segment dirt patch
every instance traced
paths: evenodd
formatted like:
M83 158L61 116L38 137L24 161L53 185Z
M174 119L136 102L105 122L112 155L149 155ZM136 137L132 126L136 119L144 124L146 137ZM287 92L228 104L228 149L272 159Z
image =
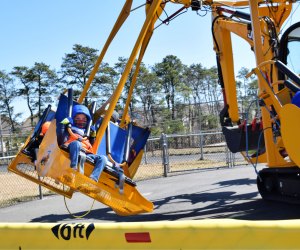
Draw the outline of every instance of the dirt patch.
M20 176L16 174L9 172L0 173L0 181L3 186L0 190L0 207L4 207L12 205L20 202L25 201L31 200L39 198L39 185ZM183 163L181 162L176 163L172 162L169 169L170 172L174 172L200 169L215 168L227 166L225 162L221 162L209 160L204 160L198 161L192 160L188 160ZM162 177L164 174L164 166L160 163L155 163L153 164L141 164L134 178L135 181L154 178ZM54 194L55 193L43 187L41 187L42 193L44 195Z
M200 152L201 152L199 147L195 148L178 148L180 149L170 148L168 150L169 156L180 155L189 155L200 154ZM224 146L212 146L210 147L203 147L203 152L204 154L209 153L225 153L226 151L226 147ZM155 150L153 151L146 151L147 155L152 156L161 156L162 152L161 150Z
M15 204L19 202L31 200L40 198L39 197L39 185L15 174L13 173L7 172L9 173L1 173L0 176L0 181L3 185L3 186L0 190L0 207L4 207L9 206ZM42 194L45 195L54 194L51 191L42 187Z
M169 171L172 172L183 171L201 169L217 168L227 166L226 162L221 162L208 160L194 161L190 160L192 161L185 161L183 165L182 161L181 163L170 163ZM161 163L157 164L141 164L134 178L134 180L150 179L151 178L160 177L164 175L164 169L163 165Z

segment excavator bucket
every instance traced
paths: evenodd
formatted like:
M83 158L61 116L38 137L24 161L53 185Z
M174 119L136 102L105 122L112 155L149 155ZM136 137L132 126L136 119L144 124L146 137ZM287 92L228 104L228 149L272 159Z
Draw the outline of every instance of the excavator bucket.
M140 213L151 212L153 209L153 204L142 196L138 191L134 182L128 178L125 178L123 192L119 187L119 172L112 166L106 166L103 173L102 173L98 183L95 182L88 177L91 173L93 169L93 162L86 160L84 168L84 175L70 168L70 161L68 157L68 152L58 147L56 135L56 126L54 122L52 123L40 147L37 161L38 171L43 178L48 177L52 178L68 187L72 190L77 190L90 197L109 206L119 215L131 215Z
M291 160L298 166L300 166L300 156L299 152L300 146L300 135L299 131L300 125L300 108L293 104L287 104L282 107L280 114L281 128L282 139L285 146L285 148Z
M250 124L248 124L247 127L241 127L237 126L231 127L222 127L222 131L225 137L226 142L229 149L232 153L242 152L248 150L255 150L259 152L259 154L263 153L264 151L264 147L265 147L263 134L261 134L262 131L263 130L256 126L255 128ZM247 133L246 131L247 128Z
M54 117L52 117L51 123L47 132L38 146L38 152L34 164L31 156L25 154L27 148L21 150L16 158L9 167L10 170L55 192L71 198L75 189L90 197L109 206L119 215L125 216L153 211L153 203L149 201L140 194L136 188L136 184L129 176L125 176L120 168L109 162L105 167L97 183L88 177L91 173L94 167L94 163L92 159L87 156L84 162L84 173L71 169L68 149L64 147L60 147L58 143L58 131L59 123L63 120L62 117L67 117L67 112L66 105L68 105L68 97L61 95L57 110ZM136 150L140 156L142 149L150 133L147 129L144 131L140 129L143 133L131 133L131 139L134 142L130 146L123 141L128 138L125 135L125 130L119 130L115 124L115 130L112 134L110 142L116 144L112 146L113 157L119 160L123 157L125 147L127 151ZM108 143L104 137L105 142L100 142L105 147L99 147L98 153L105 154L104 150ZM133 157L132 162L133 165L140 161L139 157ZM24 165L29 165L31 170L24 170Z

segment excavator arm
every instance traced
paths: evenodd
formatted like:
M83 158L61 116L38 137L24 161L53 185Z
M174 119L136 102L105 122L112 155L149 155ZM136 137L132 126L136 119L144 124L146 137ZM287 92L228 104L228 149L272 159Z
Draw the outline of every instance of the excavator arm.
M268 167L258 173L258 188L263 198L268 199L299 203L300 185L298 181L300 161L299 152L299 140L297 128L300 124L300 110L295 99L300 89L300 77L285 65L289 54L288 41L285 37L290 37L290 41L300 44L299 23L289 30L287 35L283 34L283 41L280 40L280 35L283 31L283 24L290 15L294 1L255 1L243 2L249 9L249 13L233 10L227 6L234 6L225 1L212 4L213 13L212 30L221 85L224 97L224 107L220 116L224 134L229 148L234 152L241 152L251 162L264 162ZM251 73L256 75L258 83L257 98L260 107L261 125L258 129L240 117L237 99L231 33L235 34L246 41L253 52L256 62L256 66ZM251 149L256 151L254 159L247 154ZM263 156L258 161L258 155Z
M133 94L141 63L154 32L156 22L167 4L177 4L183 6L169 18L175 16L183 10L190 8L195 11L201 10L202 7L209 8L212 14L211 28L220 84L223 93L224 107L220 114L220 122L229 148L233 153L240 152L252 163L263 162L268 166L258 173L257 185L262 197L266 199L300 202L300 153L300 134L297 130L300 126L300 77L289 68L288 57L295 52L294 43L300 44L300 23L293 25L278 39L283 30L283 25L290 15L295 0L268 0L234 1L226 0L220 1L206 0L147 0L145 4L146 16L143 24L118 84L111 97L94 114L93 122L99 125L92 151L98 154L106 154L110 161L98 182L92 182L88 177L94 166L91 159L85 163L83 173L70 169L68 152L64 151L58 144L57 127L62 119L71 115L66 112L72 106L83 102L105 55L111 43L131 12L132 0L126 0L117 20L96 62L93 70L77 102L70 96L62 95L56 112L47 110L43 119L38 123L36 131L40 130L43 122L52 121L49 129L39 146L39 151L32 147L38 134L34 133L26 142L16 157L9 166L9 170L60 194L70 198L75 189L109 206L119 215L130 215L153 211L153 204L139 193L132 179L140 164L144 146L150 133L149 129L136 126L130 122L128 113L130 101ZM234 34L247 42L256 60L256 66L250 73L256 75L258 81L257 98L261 115L258 123L248 121L240 116L235 78L233 49L232 34ZM118 125L110 123L113 113L135 62L135 68L122 118ZM137 153L135 159L129 165L130 140L142 138L134 149ZM253 157L247 153L251 150L257 151ZM32 156L32 152L39 152L35 160ZM64 178L66 174L75 178ZM81 189L87 185L92 189Z

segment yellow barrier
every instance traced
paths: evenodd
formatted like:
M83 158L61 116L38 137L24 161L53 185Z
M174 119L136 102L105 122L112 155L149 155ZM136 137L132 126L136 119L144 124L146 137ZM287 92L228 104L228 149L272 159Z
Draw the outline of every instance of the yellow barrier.
M39 223L12 223L10 224L0 223L0 249L30 250L35 249L299 249L300 220L286 221L266 221L258 222L221 219L221 220L182 221L172 222L151 222L129 223L60 223L49 223L45 224Z

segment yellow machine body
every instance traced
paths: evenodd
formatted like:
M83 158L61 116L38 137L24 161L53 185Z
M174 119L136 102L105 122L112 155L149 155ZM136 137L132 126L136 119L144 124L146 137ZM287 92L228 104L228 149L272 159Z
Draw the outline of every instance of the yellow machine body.
M106 103L109 108L98 110L97 115L103 115L103 120L97 134L93 152L97 152L108 128L112 114L121 95L130 72L136 59L135 71L132 80L120 125L121 128L127 128L129 123L128 108L142 60L153 33L155 24L167 4L177 4L182 5L182 10L191 7L195 10L200 9L204 5L212 10L212 28L214 47L217 57L217 63L224 100L224 120L221 124L227 134L227 143L235 141L234 135L238 135L239 140L243 140L245 127L241 128L242 122L239 114L234 67L234 62L231 35L235 34L249 43L249 49L253 50L256 61L256 68L251 72L257 76L258 84L258 98L260 102L261 116L261 128L255 135L258 141L262 136L264 143L264 147L258 148L256 156L246 157L249 162L263 162L272 170L263 171L259 177L258 187L263 197L268 197L283 186L282 194L295 197L294 190L300 190L300 183L298 188L288 188L295 183L290 181L287 172L293 172L297 177L299 173L300 159L298 152L300 139L296 132L299 127L299 108L292 104L292 99L299 87L298 76L291 73L286 65L286 57L280 56L279 35L284 23L290 15L294 1L290 0L259 1L255 0L247 1L210 1L174 0L169 1L157 0L146 1L146 17L115 91ZM95 186L87 177L91 172L93 167L86 162L85 175L75 172L75 183L66 183L61 177L66 173L70 172L68 154L58 147L56 140L55 121L52 121L50 128L40 146L37 162L37 168L31 163L29 158L20 151L18 155L8 169L67 197L71 197L73 190L78 190L82 183L92 185L96 191L83 193L109 206L120 215L127 215L153 211L153 204L140 195L134 186L125 184L123 196L115 185L117 181L105 172L101 176L99 183ZM133 0L127 0L102 50L91 74L77 102L82 103L107 50L115 36L129 15ZM133 178L138 168L143 153L142 149L130 167L124 163L123 168L124 172L128 178ZM30 165L34 175L28 175L20 170L19 165ZM247 156L248 147L240 144L235 150ZM273 169L279 174L279 169L283 169L284 178L275 177ZM248 8L250 13L242 13L238 7ZM285 80L291 80L292 84L287 84ZM43 180L50 179L51 184ZM248 125L246 121L246 131L248 131ZM249 130L250 136L255 134ZM280 71L284 76L280 77ZM65 185L69 188L64 189Z

